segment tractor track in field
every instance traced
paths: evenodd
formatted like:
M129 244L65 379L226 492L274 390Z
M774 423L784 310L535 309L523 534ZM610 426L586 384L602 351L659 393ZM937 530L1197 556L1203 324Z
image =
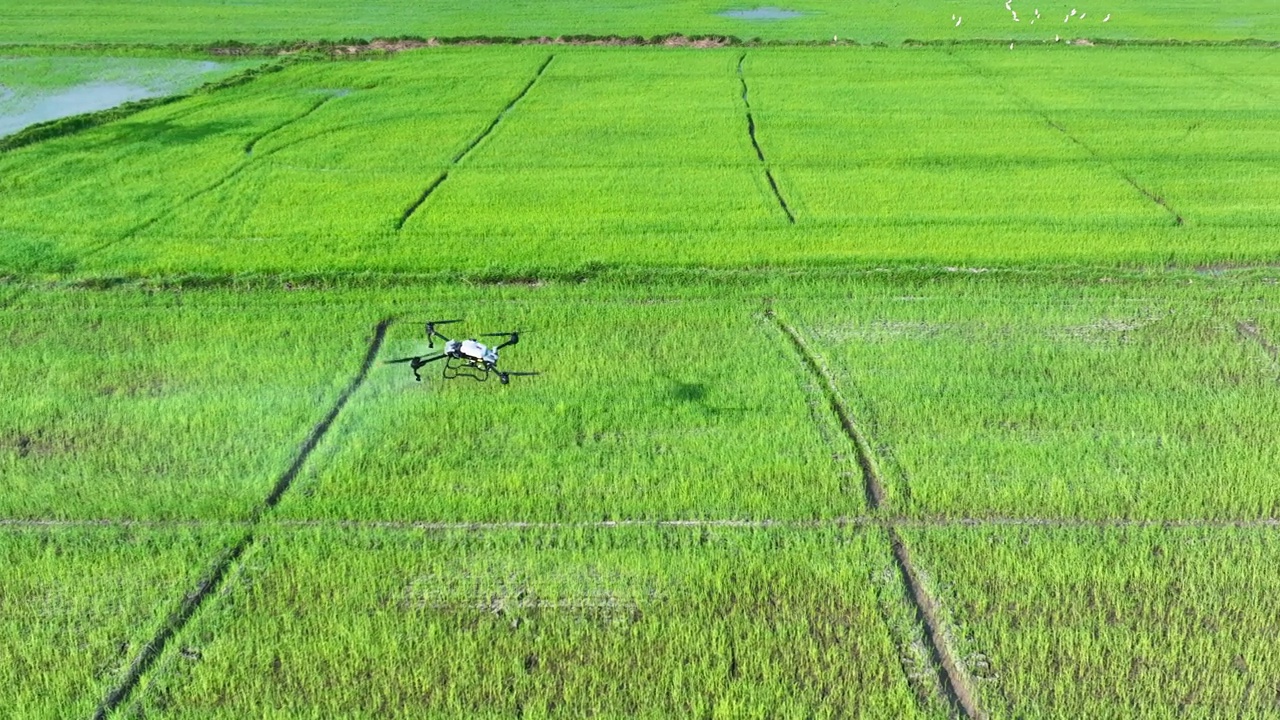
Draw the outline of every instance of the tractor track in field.
M305 119L317 111L326 104L340 96L336 94L329 94L316 101L305 111L289 119L284 121L252 138L245 146L244 150L246 155L252 155L253 151L257 144L269 136L281 131L296 123Z
M1181 213L1169 204L1167 199L1143 185L1137 178L1109 159L1052 117L1049 113L1032 100L1004 83L986 68L949 50L947 54L978 77L995 86L1003 93L1014 100L1025 111L1033 115L1085 152L1095 161L1105 166L1145 198L1161 208L1171 216L1175 225L1181 227L1186 223Z
M854 446L863 475L868 504L885 530L900 577L915 612L917 623L923 627L929 642L939 685L946 695L945 700L954 714L973 720L987 717L978 704L975 686L953 646L943 618L943 610L912 561L909 550L893 518L880 516L887 510L888 501L869 442L859 429L840 394L836 383L824 364L797 330L779 317L772 307L767 307L765 314L791 342L805 367L822 387L831 410L848 439Z
M314 450L352 396L363 384L384 341L387 329L392 321L388 318L378 322L359 371L339 396L326 414L312 429L298 450L292 463L279 478L263 502L255 508L246 524L246 531L236 543L222 551L194 588L185 594L175 610L167 617L157 632L133 660L121 681L108 692L93 714L94 720L104 720L127 700L143 676L161 655L167 645L186 625L210 596L217 592L231 568L254 541L257 525L276 506Z
M1260 87L1241 81L1229 74L1214 70L1180 56L1178 60L1187 66L1206 75L1212 76L1216 79L1231 85L1248 93L1259 95L1269 100L1277 100L1274 95Z
M553 53L540 65L533 76L515 97L511 99L483 130L452 158L450 166L441 172L423 191L414 202L405 209L395 225L395 229L398 233L435 191L448 179L450 169L457 166L496 129L501 122L513 109L535 86L555 58Z
M829 407L847 437L854 446L863 477L865 494L868 505L872 510L885 510L887 505L887 497L868 442L856 425L842 398L832 377L805 341L794 328L782 320L771 308L765 314L790 341L805 366L821 386Z
M790 224L795 224L796 219L784 197L774 176L756 134L756 125L749 99L749 91L745 76L743 67L746 57L744 52L737 61L736 73L741 85L741 97L745 110L748 136L777 202Z
M306 111L256 136L245 147L245 158L214 182L186 196L159 213L130 228L118 237L95 246L81 255L81 259L90 257L133 238L164 220L174 216L183 208L205 196L218 190L249 168L255 159L261 160L289 146L284 145L259 156L253 156L253 149L263 139L308 117L327 103L341 95L329 95L314 104Z
M1243 337L1253 341L1259 345L1274 362L1280 362L1280 347L1270 341L1256 323L1256 321L1245 321L1243 320L1236 323L1236 327L1239 334Z

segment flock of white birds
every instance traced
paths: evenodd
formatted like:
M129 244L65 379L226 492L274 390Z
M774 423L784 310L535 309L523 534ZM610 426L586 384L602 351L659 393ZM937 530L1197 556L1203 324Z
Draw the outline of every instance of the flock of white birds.
M1063 22L1068 23L1074 18L1078 20L1083 20L1087 17L1087 12L1079 12L1074 7L1065 17ZM1011 15L1013 23L1022 21L1017 11L1012 8L1012 4L1013 0L1006 0L1004 7ZM957 28L964 22L961 16L953 14L951 18ZM1030 24L1033 24L1042 17L1038 8L1033 11L1034 17L1030 19ZM1112 16L1109 12L1102 20L1103 24L1111 21ZM1060 40L1060 36L1056 36L1055 41Z

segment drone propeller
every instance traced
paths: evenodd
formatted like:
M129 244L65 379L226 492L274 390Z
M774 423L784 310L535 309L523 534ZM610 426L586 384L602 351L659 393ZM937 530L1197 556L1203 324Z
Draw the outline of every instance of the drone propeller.
M495 350L504 348L511 345L517 344L519 340L520 331L516 331L496 333L490 333L482 334L481 337L505 337L508 339L496 346Z

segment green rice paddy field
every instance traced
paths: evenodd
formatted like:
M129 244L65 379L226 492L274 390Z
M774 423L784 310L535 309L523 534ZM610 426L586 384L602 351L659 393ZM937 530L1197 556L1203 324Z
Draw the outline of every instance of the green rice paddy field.
M143 67L187 93L210 56L168 45L408 36L720 33L779 42L718 47L451 44L393 52L273 54L253 45L209 79L228 80L151 107L65 123L0 153L0 704L16 718L322 717L1095 718L1280 717L1280 654L1274 649L1280 560L1280 121L1280 26L1265 4L1118 0L1110 7L1029 6L930 1L797 4L801 17L756 25L715 14L734 7L692 2L594 6L299 3L25 3L1 9L0 105ZM464 317L449 334L521 330L501 367L542 374L481 383L387 362L428 352L423 321ZM865 45L808 46L837 34Z

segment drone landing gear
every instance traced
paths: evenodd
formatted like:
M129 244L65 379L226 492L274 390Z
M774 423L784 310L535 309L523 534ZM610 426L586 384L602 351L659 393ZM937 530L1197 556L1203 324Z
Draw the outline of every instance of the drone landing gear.
M453 379L459 377L467 377L482 382L487 380L491 371L489 367L479 367L467 361L449 358L446 362L443 368L442 375L445 379Z

